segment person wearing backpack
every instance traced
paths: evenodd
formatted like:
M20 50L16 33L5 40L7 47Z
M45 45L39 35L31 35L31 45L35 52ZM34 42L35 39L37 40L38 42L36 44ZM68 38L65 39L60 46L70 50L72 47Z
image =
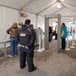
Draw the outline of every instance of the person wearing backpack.
M20 68L22 69L26 67L26 61L27 59L28 68L28 72L31 72L36 70L36 66L35 68L33 61L34 53L34 48L35 36L32 31L30 27L30 23L31 23L30 19L26 19L28 20L25 20L25 25L23 25L21 29L20 28L17 34L17 42L19 43L20 53Z

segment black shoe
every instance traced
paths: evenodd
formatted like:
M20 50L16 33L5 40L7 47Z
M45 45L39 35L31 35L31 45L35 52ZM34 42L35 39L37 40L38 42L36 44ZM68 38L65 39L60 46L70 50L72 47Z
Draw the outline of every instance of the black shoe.
M24 69L26 66L22 67L20 67L20 69Z
M38 67L33 67L34 70L38 69L36 68Z
M35 66L33 69L28 71L28 72L32 72L37 70L37 68Z

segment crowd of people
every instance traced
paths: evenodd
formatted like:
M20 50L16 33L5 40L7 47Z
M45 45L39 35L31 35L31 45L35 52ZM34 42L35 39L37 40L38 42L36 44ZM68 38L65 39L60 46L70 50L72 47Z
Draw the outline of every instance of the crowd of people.
M30 19L26 19L25 22L25 24L21 23L18 25L20 25L19 29L17 23L15 23L7 30L7 34L11 35L10 36L10 52L9 57L13 57L17 55L17 53L18 47L16 46L19 46L19 50L20 60L20 68L22 69L26 67L26 62L27 60L28 68L28 72L31 72L36 70L36 66L35 68L33 61L34 54L34 50L35 46L33 45L35 45L36 35L35 30L34 32L33 24L31 24L31 20ZM61 41L62 39L61 46L62 46L61 49L63 49L64 51L66 43L67 32L67 28L65 24L66 23L62 23L61 32ZM49 26L49 41L51 41L53 36L55 36L55 40L57 40L57 33L55 29L53 32L52 27Z

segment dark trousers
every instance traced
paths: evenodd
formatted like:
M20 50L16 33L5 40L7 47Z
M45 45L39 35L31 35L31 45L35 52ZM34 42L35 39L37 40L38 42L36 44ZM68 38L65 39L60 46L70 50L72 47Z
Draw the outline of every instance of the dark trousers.
M61 46L62 44L62 49L66 49L65 48L66 43L65 38L62 38L62 42Z
M55 35L55 40L57 40L57 32Z
M34 53L34 49L33 48L26 51L26 49L21 47L20 50L20 67L21 69L25 67L26 67L26 59L27 61L28 67L28 71L29 71L33 70L34 66L33 61Z
M49 36L49 43L52 39L52 33L50 33Z

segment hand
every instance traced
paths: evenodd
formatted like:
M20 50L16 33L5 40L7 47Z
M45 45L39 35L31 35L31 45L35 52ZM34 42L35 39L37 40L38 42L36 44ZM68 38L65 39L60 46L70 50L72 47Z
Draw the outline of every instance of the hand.
M27 46L24 47L27 49L29 49L29 47Z

